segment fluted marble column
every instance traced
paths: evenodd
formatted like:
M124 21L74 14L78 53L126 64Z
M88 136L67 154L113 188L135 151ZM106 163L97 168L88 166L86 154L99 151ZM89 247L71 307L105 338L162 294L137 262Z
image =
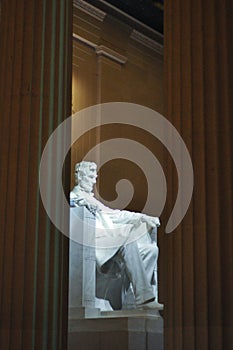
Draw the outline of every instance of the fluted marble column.
M163 244L164 255L163 270L166 276L164 281L165 325L165 337L166 349L230 349L233 342L231 329L233 324L232 301L233 290L232 237L232 103L230 95L230 86L232 74L232 64L230 58L232 51L232 6L231 1L195 0L179 0L175 1L165 1L165 83L167 116L180 132L188 147L192 158L194 170L194 195L188 213L180 226L173 235L164 237ZM170 207L176 196L176 190L174 186L175 170L169 181ZM168 164L169 169L173 169L172 165Z
M38 181L38 171L41 154L46 141L53 130L66 116L70 115L71 43L72 1L68 0L51 1L41 0L1 0L0 29L0 143L1 148L0 185L0 285L0 346L2 350L66 349L67 306L68 242L53 226L49 220L40 199Z

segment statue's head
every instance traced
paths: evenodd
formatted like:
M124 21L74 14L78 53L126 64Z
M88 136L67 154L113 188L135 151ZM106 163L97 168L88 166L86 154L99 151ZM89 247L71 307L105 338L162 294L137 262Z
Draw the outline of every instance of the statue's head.
M96 183L97 173L97 164L93 162L85 161L80 161L82 162L76 164L75 167L75 182L80 188L86 192L90 192L89 193L93 191L94 184Z

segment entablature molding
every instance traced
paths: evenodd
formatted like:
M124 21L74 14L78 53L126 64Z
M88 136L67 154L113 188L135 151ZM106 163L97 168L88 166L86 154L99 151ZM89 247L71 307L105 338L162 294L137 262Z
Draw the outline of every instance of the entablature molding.
M132 34L131 32L130 38L154 51L160 55L163 56L163 45L159 43L155 40L134 29L133 28Z
M101 56L106 57L118 63L123 65L124 64L127 62L127 57L120 54L116 51L111 49L108 47L104 45L98 45L89 40L86 39L74 33L73 34L73 38L79 42L93 49L99 57Z
M85 1L81 0L73 0L73 6L82 11L83 12L87 13L89 15L102 22L104 19L106 15L107 14L103 11Z

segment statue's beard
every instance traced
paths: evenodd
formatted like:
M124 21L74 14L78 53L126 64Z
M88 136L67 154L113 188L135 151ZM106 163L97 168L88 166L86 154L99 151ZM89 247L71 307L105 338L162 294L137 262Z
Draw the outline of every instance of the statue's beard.
M92 182L85 180L87 181L83 180L78 183L78 187L82 190L88 193L93 193L93 188L94 184Z

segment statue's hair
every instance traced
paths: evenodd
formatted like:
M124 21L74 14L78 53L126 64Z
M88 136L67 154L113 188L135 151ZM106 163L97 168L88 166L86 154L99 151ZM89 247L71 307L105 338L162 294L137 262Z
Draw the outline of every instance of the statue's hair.
M78 172L78 182L81 181L86 172L86 169L91 167L93 165L97 166L95 162L86 161L82 161L80 162L75 164L75 172Z

